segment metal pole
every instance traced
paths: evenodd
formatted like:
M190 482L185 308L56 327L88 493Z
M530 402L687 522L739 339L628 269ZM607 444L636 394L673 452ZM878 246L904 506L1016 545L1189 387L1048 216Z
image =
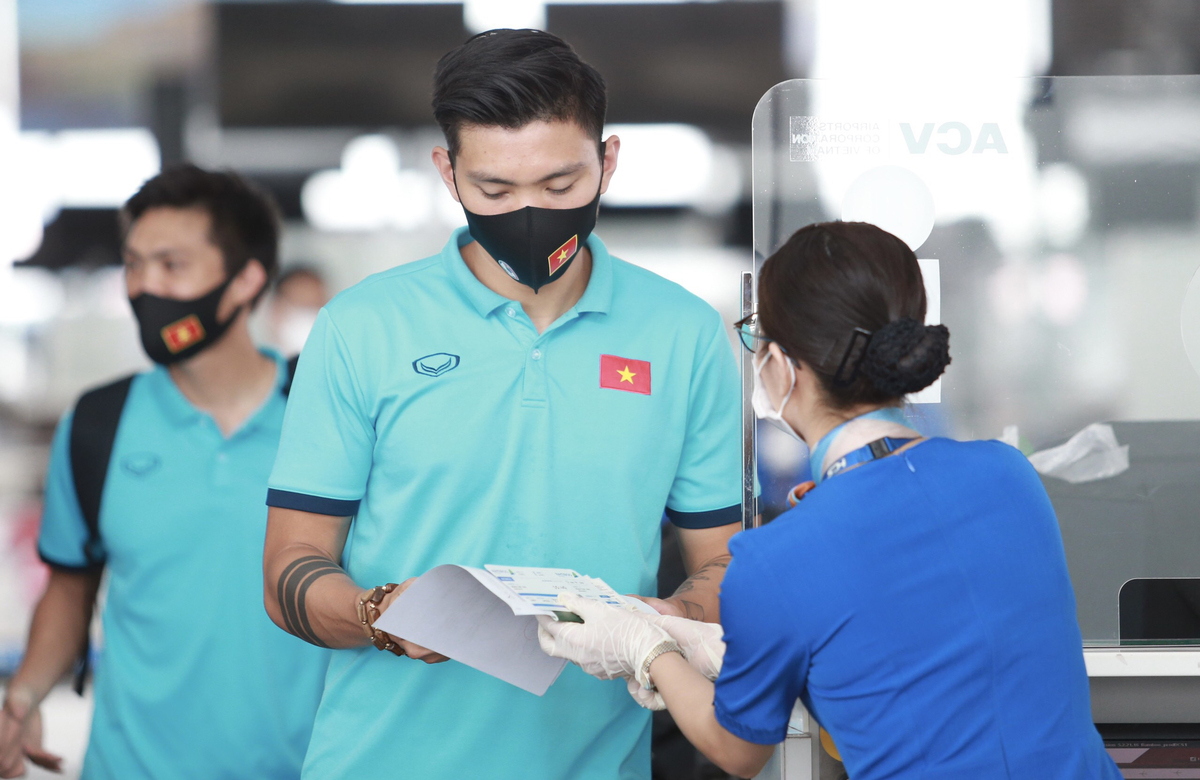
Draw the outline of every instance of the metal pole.
M738 352L741 357L742 401L742 422L743 426L742 447L742 486L743 490L742 505L742 530L758 527L758 516L755 493L756 469L756 421L751 402L753 390L754 373L751 353L747 350L739 348ZM741 273L741 316L745 318L754 312L754 275L752 271Z

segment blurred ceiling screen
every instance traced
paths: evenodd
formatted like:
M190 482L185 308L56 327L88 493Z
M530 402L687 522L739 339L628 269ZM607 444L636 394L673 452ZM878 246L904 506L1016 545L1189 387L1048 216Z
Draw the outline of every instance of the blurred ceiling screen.
M359 5L301 2L239 2L216 4L216 62L219 115L222 126L249 128L314 127L414 127L434 124L430 103L433 73L439 57L466 40L462 3Z
M763 93L788 77L784 65L784 3L764 0L759 2L711 2L547 5L547 29L570 43L584 60L596 67L606 80L609 96L608 122L618 123L687 123L706 129L719 141L749 141L753 110Z

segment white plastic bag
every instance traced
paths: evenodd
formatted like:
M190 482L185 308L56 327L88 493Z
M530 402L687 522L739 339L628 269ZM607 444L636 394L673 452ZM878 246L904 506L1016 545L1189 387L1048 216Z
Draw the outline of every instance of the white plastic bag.
M1110 478L1129 469L1129 445L1119 445L1111 424L1093 423L1082 430L1062 445L1035 453L1029 456L1030 461L1037 471L1043 475L1057 477L1075 484Z

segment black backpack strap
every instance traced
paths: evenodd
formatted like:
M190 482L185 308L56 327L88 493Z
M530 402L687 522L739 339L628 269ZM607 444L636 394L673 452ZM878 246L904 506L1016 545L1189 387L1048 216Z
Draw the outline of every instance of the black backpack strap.
M286 397L289 395L298 365L299 355L295 355L287 361L287 378L281 390L282 394Z
M75 489L87 531L84 552L88 568L100 567L104 562L99 526L99 518L102 495L118 427L133 378L131 375L85 393L76 404L69 439L69 454ZM89 669L90 640L86 642L76 671L74 689L81 696Z
M89 566L102 564L99 528L99 515L102 495L118 427L130 386L134 377L131 375L85 393L76 404L70 436L69 452L76 493L88 533L85 555Z

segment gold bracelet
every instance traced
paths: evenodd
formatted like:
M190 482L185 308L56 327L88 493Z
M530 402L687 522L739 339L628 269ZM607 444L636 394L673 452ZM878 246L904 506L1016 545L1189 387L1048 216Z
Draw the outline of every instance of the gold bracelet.
M398 646L387 633L373 627L373 623L379 619L380 615L379 606L387 594L392 592L399 586L393 582L381 586L377 586L361 594L357 601L357 612L359 621L362 626L367 637L378 650L385 650L397 655L404 655L403 649Z

